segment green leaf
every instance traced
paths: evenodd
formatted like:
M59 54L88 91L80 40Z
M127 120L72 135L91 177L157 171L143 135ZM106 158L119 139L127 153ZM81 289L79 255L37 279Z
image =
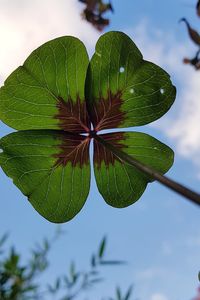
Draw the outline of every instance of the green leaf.
M61 285L61 279L59 278L57 278L55 285L57 291L60 287Z
M94 163L95 175L98 188L103 197L108 204L114 207L125 207L132 204L140 198L144 191L148 182L154 181L139 170L134 167L122 161L109 150L107 149L101 144L95 140L94 159ZM149 135L137 132L120 132L116 133L100 135L102 138L129 155L143 163L153 168L163 174L169 170L173 163L173 152L170 148Z
M91 256L91 260L90 263L92 268L95 268L96 266L96 256L94 254Z
M7 272L13 273L17 274L19 270L18 264L20 259L20 256L16 253L14 248L11 248L11 252L9 257L4 263L4 267Z
M95 52L89 65L87 76L86 92L90 116L96 131L112 128L121 127L129 127L143 125L151 122L159 118L168 111L174 101L176 92L175 88L171 83L169 75L162 69L153 63L143 60L142 55L132 40L128 36L121 32L109 32L100 37L97 43Z
M125 296L124 300L129 300L132 294L133 290L133 286L131 285L128 290Z
M70 265L70 272L69 272L71 280L71 284L73 285L77 282L77 278L78 279L80 274L76 272L75 264L73 261Z
M46 43L37 49L28 57L23 66L16 69L7 79L4 86L0 90L0 119L12 128L20 130L35 129L62 129L67 131L82 132L88 131L89 123L87 115L84 90L86 74L89 61L85 46L77 38L71 37L61 37Z
M109 266L110 266L113 265L111 266L118 265L123 265L127 263L125 261L115 260L101 260L100 263L100 265Z
M7 175L12 178L14 183L28 198L33 207L43 216L50 221L58 223L65 222L74 217L80 210L83 206L88 195L90 182L89 147L88 138L78 135L74 136L69 134L53 131L44 131L23 131L11 134L1 139L0 143L0 147L3 151L0 156L1 167Z
M104 237L101 242L99 247L98 256L101 260L102 259L104 255L105 251L106 244L107 240L106 237Z
M45 252L49 251L50 247L50 245L49 240L45 238L43 242L44 252Z
M116 292L117 300L122 300L122 295L121 290L118 286L116 289Z
M91 279L89 283L91 285L92 284L93 285L104 281L104 278L93 278L95 279Z
M8 238L8 233L5 233L0 239L0 247L2 247L5 243Z

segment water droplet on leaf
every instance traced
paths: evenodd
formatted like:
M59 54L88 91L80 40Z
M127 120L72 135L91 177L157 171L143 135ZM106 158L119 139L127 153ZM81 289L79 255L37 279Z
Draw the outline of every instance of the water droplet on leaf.
M163 95L165 91L162 87L160 90L161 95L162 93Z

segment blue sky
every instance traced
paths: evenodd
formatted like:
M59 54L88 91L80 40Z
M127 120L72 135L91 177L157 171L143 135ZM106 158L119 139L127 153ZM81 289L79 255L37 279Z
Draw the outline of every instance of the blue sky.
M120 284L124 289L133 282L135 286L135 297L151 300L187 300L192 298L198 285L197 275L200 268L200 247L199 208L157 183L150 184L142 197L136 204L125 209L115 209L107 205L99 194L93 176L91 190L85 206L78 216L70 222L62 225L62 229L67 233L55 244L50 257L52 262L52 266L49 273L43 277L44 282L48 282L54 279L56 274L65 273L71 259L77 261L81 268L86 267L91 252L97 247L98 243L105 233L108 237L108 246L107 257L125 259L129 265L114 269L107 268L104 273L107 280L91 293L91 299L100 299L100 295L104 296L112 295L116 284ZM187 55L192 56L196 49L188 38L184 24L178 24L178 20L184 16L189 18L195 28L200 28L200 21L196 16L193 8L195 1L128 0L124 1L112 0L115 10L109 30L122 30L132 37L144 55L145 59L150 60L164 67L171 74L173 82L177 85L177 99L172 109L160 120L152 124L131 130L137 130L149 133L173 148L175 152L175 162L173 168L169 171L168 176L198 191L200 182L200 128L199 124L200 114L200 76L192 68L182 65L182 58ZM81 20L79 10L81 6L77 5L75 0L43 0L41 5L40 0L0 0L0 36L1 40L0 59L0 75L1 83L18 65L22 63L32 50L47 40L63 35L74 35L81 38L86 44L91 56L99 35L91 26ZM22 194L0 170L1 201L0 218L0 234L10 231L10 243L15 244L18 250L28 257L29 250L36 241L40 241L45 236L52 238L57 226L48 222L38 215ZM0 122L0 138L13 130Z

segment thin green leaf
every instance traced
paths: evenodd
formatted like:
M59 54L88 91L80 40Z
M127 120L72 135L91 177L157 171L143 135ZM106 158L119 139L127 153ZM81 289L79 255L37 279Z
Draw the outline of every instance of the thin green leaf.
M101 242L99 248L98 255L99 259L102 259L104 255L105 251L106 245L107 240L106 237L104 237Z
M109 265L107 266L112 265L123 265L127 263L125 261L115 260L101 260L100 263L100 265Z
M132 294L133 290L133 286L131 285L128 290L125 296L124 300L129 300Z
M57 278L55 285L56 290L60 290L59 289L61 285L61 281L60 278Z
M96 267L96 256L93 254L91 258L91 267L94 268Z
M121 290L118 286L116 289L116 292L117 300L122 300L122 295Z
M44 243L43 241L44 245L44 251L47 252L50 248L50 244L48 240L49 239L44 239Z
M6 241L8 237L8 233L7 233L3 235L0 240L0 247L2 247Z
M89 282L89 286L90 284L91 286L102 282L105 280L102 278L93 278L95 279L91 279Z
M75 264L73 261L70 265L70 272L69 272L71 279L71 283L75 284L80 274L76 272L75 265Z

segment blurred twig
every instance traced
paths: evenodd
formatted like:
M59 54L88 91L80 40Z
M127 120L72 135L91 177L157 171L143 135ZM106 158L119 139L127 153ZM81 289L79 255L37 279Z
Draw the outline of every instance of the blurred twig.
M109 25L110 21L109 19L104 17L104 14L107 12L112 11L113 13L113 7L111 3L112 2L105 3L104 1L100 0L78 0L79 2L84 3L86 7L85 8L82 13L83 18L94 26L97 30L102 31L105 27Z

